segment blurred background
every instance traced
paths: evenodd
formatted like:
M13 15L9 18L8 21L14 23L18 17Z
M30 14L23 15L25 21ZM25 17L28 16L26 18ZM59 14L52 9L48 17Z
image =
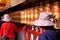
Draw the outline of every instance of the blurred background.
M32 22L33 21L37 19L38 19L40 12L44 11L48 12L52 12L53 14L53 15L57 16L55 17L58 21L56 26L59 28L60 28L60 4L59 0L0 0L0 16L1 16L6 13L7 13L11 16L13 20L11 21L19 23L23 23L31 25L33 25Z

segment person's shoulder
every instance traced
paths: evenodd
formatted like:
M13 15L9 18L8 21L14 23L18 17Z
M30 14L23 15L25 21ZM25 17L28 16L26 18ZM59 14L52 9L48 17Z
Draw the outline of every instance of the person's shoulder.
M38 40L46 40L46 32L42 32L44 33L40 34Z
M46 32L57 32L55 30L47 29Z
M46 34L46 32L44 32L39 36L45 36Z

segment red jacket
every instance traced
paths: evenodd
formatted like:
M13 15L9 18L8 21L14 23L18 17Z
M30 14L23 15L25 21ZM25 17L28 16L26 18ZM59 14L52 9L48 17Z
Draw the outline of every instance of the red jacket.
M2 24L1 29L1 38L3 33L3 35L6 35L10 27L10 30L7 36L7 37L11 38L15 38L14 31L17 32L20 30L21 29L19 29L11 22L6 22ZM3 30L3 31L2 32L2 30Z

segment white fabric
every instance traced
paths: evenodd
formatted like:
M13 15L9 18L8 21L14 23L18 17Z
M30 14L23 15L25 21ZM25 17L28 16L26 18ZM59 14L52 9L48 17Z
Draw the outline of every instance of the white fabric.
M51 21L47 20L44 19L47 18L48 15L52 15L52 13L48 12L43 12L41 13L40 14L39 19L35 20L34 22L33 20L33 24L37 26L53 26L55 24Z
M3 21L8 21L6 22L11 21L11 19L9 15L10 14L5 14L3 17Z
M39 36L37 36L36 40L38 40Z
M33 36L35 35L31 34L31 36L30 40L33 40Z
M32 33L31 36L30 40L33 40L34 35ZM32 27L32 30L34 30L34 27Z
M50 12L41 12L39 16L39 19L43 19L47 18L48 15L52 15L52 13Z
M34 25L39 26L53 26L55 24L51 21L47 20L35 20L33 23Z

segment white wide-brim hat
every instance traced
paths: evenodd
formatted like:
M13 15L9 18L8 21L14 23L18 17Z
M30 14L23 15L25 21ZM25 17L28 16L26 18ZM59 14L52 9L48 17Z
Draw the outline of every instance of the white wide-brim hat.
M4 14L2 21L8 21L6 22L11 21L11 19L9 15L10 14Z
M55 24L51 21L47 20L42 20L38 19L38 20L33 21L33 24L37 26L53 26Z
M42 19L47 18L48 15L52 15L52 13L50 12L41 12L39 16L39 19Z
M51 22L50 20L45 18L48 18L48 15L53 15L49 12L43 12L41 13L40 14L39 19L36 20L32 22L34 25L39 26L54 26L55 25L52 20Z

